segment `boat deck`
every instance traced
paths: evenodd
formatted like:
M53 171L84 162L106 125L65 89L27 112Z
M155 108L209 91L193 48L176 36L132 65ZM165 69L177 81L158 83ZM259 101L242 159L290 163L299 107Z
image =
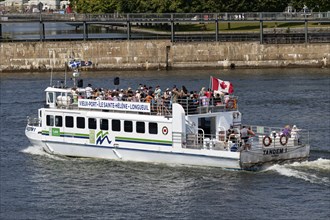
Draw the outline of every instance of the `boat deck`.
M211 98L206 100L206 102L201 100L181 99L177 101L184 109L186 115L201 114L220 112L234 111L238 110L237 101L237 97L231 97L227 103ZM164 100L160 103L150 102L150 112L135 112L129 111L129 113L157 115L168 116L172 116L172 101ZM79 107L77 102L73 102L69 101L69 102L55 105L57 109L86 109L86 108L80 108ZM113 110L101 109L87 108L87 109L91 111L116 112L125 113L127 111L119 110ZM131 103L128 101L119 101L125 103ZM116 102L115 100L111 102Z

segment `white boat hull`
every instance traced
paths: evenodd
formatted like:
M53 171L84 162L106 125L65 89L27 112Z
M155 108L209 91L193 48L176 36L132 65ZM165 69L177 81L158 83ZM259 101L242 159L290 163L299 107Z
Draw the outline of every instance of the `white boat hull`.
M227 156L228 155L221 156L220 152L215 156L211 156L207 154L209 150L205 150L205 154L203 154L202 150L195 150L198 152L190 152L194 150L178 151L156 151L152 150L127 148L123 147L118 148L112 147L104 147L92 145L87 145L83 146L69 143L51 142L43 142L44 150L49 153L59 155L79 157L86 157L108 159L126 161L145 162L154 163L173 164L180 165L203 166L220 167L234 169L240 169L239 160L239 154L235 152L228 152L233 154L232 158Z
M253 170L261 168L263 165L271 163L279 163L287 161L298 161L308 159L310 149L309 145L299 146L295 148L290 147L289 151L284 147L253 149L250 151L235 152L204 149L197 149L177 148L169 146L163 147L148 145L150 146L129 143L119 146L103 146L92 144L85 144L61 141L55 141L44 139L39 127L30 127L26 128L26 135L33 146L41 148L49 154L76 157L82 157L106 159L121 161L128 161L154 163L181 165L218 167L230 169L238 169Z

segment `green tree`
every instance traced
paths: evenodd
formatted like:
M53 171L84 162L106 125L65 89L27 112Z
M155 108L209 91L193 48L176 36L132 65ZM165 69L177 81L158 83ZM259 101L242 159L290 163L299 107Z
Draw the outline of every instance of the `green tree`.
M71 0L74 9L79 13L111 13L115 12L124 13L205 13L228 12L280 12L284 10L288 3L284 1L274 0ZM325 12L330 10L330 0L291 0L290 4L295 7L297 11L301 11L304 5L305 5L315 12L320 11Z

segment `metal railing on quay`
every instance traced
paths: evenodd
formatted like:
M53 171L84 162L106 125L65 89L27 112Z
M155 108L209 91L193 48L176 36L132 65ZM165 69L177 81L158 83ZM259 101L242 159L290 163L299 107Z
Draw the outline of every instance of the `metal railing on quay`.
M63 21L69 21L73 20L86 22L91 21L116 21L155 22L168 22L172 21L179 22L184 22L191 21L192 23L197 22L233 21L256 21L260 20L267 21L292 21L319 20L330 21L330 12L321 12L303 13L299 12L295 13L275 12L249 12L213 13L138 13L131 13L127 14L123 13L99 14L84 14L72 13L68 14L62 13L54 13L43 12L39 13L4 13L0 15L0 22L29 22L37 19L41 20L56 21L60 20Z
M141 13L121 14L117 13L105 14L78 14L74 13L66 14L40 12L42 13L27 13L5 14L0 14L0 42L28 41L35 40L24 33L19 35L9 31L7 26L4 30L3 25L10 26L14 26L18 23L39 23L39 28L36 32L36 41L72 40L72 38L83 40L95 40L104 39L113 40L120 39L109 32L100 34L93 33L93 25L102 26L113 26L120 27L125 33L119 38L123 40L167 39L171 40L171 42L215 41L223 42L258 41L262 44L273 43L277 44L298 43L321 43L330 41L330 37L329 30L323 26L310 28L308 23L315 22L322 24L330 24L330 12L322 12L306 14L296 13L287 14L282 12L228 13L166 13L162 14L156 13ZM77 32L78 27L82 27L82 33L78 34L68 34L64 37L56 35L49 34L47 23L64 23L68 25L74 26ZM180 24L189 24L203 24L208 23L215 24L215 30L211 31L207 31L206 25L198 31L179 32ZM278 22L299 23L305 27L290 30L290 27L282 28L266 29L264 25L270 22ZM238 32L230 28L230 22L255 22L257 27L254 31L244 30L244 24ZM228 32L219 31L219 23L228 23ZM148 28L144 30L132 27L142 24ZM279 31L279 35L268 35L270 31L274 32ZM167 30L163 31L162 24L167 24ZM150 29L149 26L159 25L157 29ZM294 31L297 35L290 35Z

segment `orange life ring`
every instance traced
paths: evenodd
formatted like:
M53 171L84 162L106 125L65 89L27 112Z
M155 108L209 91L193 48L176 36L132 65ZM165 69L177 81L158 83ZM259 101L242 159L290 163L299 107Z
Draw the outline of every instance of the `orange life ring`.
M263 145L266 147L270 146L272 142L272 140L269 136L265 136L263 139Z
M284 135L281 135L280 140L281 145L284 146L286 145L288 141L288 137ZM283 140L284 137L284 142Z
M236 109L237 106L236 99L229 99L227 103L226 104L226 108L235 109Z

